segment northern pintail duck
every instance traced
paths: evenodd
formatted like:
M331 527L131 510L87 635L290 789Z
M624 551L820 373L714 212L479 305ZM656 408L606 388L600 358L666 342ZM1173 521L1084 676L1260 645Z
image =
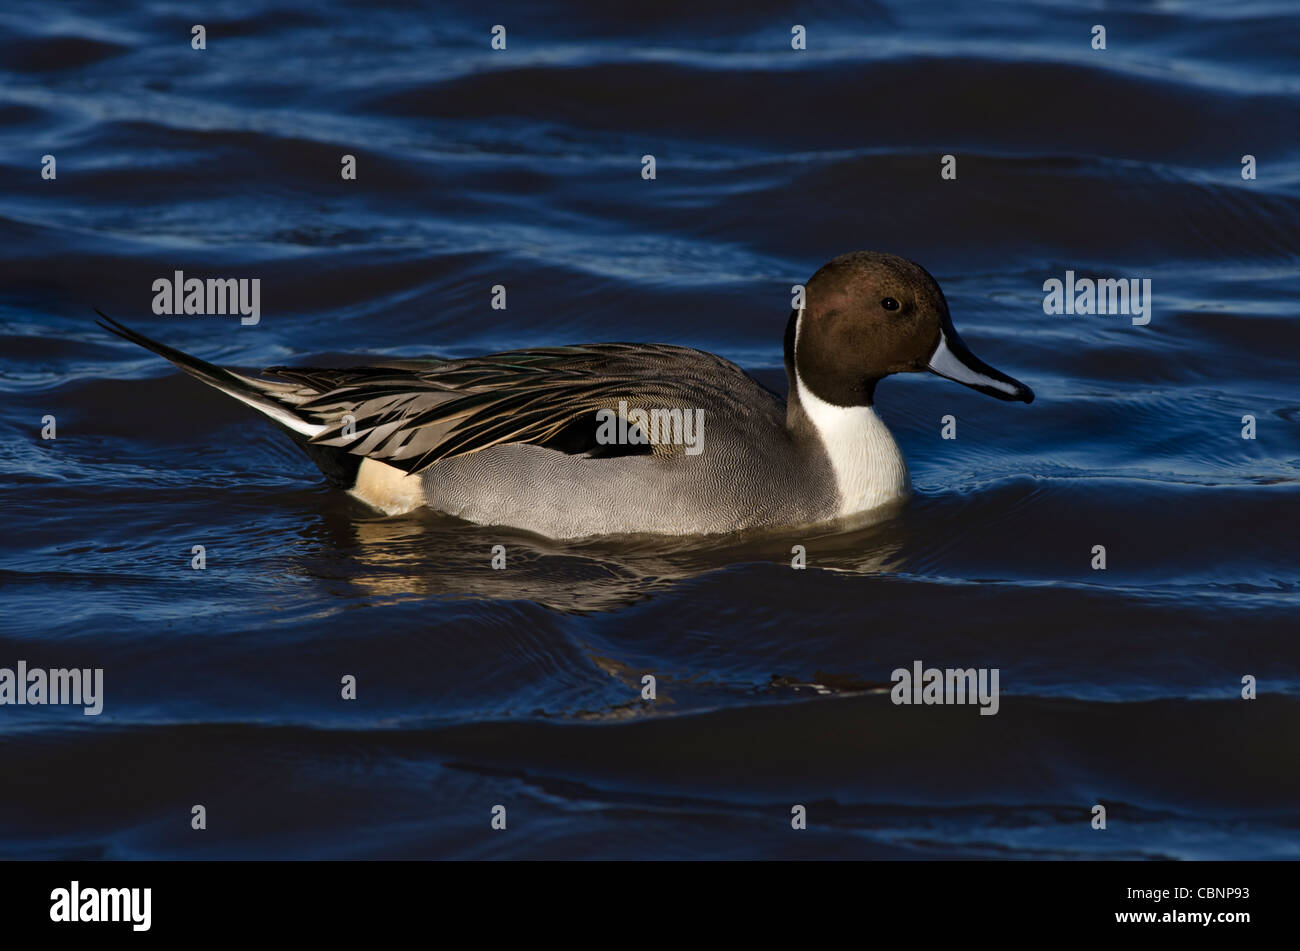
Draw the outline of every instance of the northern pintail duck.
M278 381L259 379L216 366L162 344L105 317L107 329L162 356L188 373L265 414L289 434L332 482L381 512L398 515L423 505L479 524L509 526L556 538L628 533L713 534L761 527L810 525L857 515L907 497L911 482L899 447L872 408L876 384L889 374L927 370L1003 400L1033 401L1031 389L977 359L957 336L940 286L921 266L892 254L859 251L834 258L807 282L803 308L791 312L783 341L789 390L784 402L730 362L708 352L662 344L611 343L528 349L454 360L386 361L345 369L272 367L263 372Z

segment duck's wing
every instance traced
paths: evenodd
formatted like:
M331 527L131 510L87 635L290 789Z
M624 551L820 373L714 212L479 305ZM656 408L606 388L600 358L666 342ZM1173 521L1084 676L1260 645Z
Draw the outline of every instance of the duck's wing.
M610 343L512 351L467 359L343 369L271 367L265 372L296 385L294 413L321 428L309 441L382 461L414 474L443 459L499 445L526 443L575 454L606 455L640 451L671 452L673 447L606 446L597 442L598 412L603 409L624 416L633 409L693 411L700 408L712 417L738 421L758 415L779 419L780 403L734 364L706 352L671 345Z
M784 422L784 404L735 365L711 353L672 345L613 343L520 350L466 359L382 362L353 368L273 367L263 371L284 382L261 379L212 364L154 340L100 313L104 328L166 358L186 372L265 414L288 432L329 475L344 484L356 471L347 459L370 457L411 473L422 471L440 460L504 444L528 443L567 453L601 456L647 452L665 454L682 450L672 446L610 446L597 440L598 410L607 409L621 416L632 410L705 410L712 434L733 428L757 438Z

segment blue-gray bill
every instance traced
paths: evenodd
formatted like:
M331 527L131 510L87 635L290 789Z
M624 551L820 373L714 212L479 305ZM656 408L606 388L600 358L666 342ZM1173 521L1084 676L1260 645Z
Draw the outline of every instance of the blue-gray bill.
M939 376L961 383L978 391L1006 401L1020 401L1031 403L1035 397L1031 389L1013 378L993 368L974 355L958 336L950 320L944 320L940 330L939 342L929 359L927 369Z

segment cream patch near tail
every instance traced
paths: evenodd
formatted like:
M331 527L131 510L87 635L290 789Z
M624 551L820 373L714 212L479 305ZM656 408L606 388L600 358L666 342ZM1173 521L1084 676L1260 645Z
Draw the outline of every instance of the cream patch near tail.
M405 514L425 504L421 476L409 474L397 468L370 458L362 458L355 485L349 492L352 496L388 515Z

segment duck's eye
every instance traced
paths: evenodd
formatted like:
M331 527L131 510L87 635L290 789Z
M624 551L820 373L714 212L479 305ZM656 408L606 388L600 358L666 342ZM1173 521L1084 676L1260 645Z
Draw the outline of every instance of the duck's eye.
M891 311L898 310L900 306L899 302L895 299L891 297L886 297L881 302L881 306L885 309Z

